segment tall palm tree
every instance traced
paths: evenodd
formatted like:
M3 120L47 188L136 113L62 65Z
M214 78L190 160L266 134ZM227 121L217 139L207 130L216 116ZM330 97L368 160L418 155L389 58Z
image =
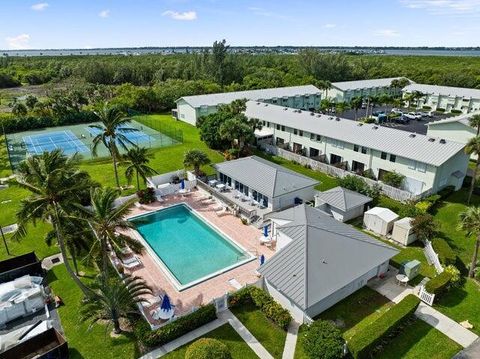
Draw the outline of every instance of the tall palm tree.
M121 249L128 245L134 252L140 252L142 248L141 244L136 240L126 235L120 235L116 232L119 230L132 228L133 226L125 217L129 214L134 203L135 199L130 200L116 206L115 201L119 195L119 191L111 188L94 188L91 192L91 206L88 208L82 207L82 218L88 222L97 240L96 244L99 248L102 265L102 272L107 274L108 268L108 255L109 249L113 250L121 257ZM98 252L93 249L92 252Z
M476 235L475 244L471 265L469 271L469 277L474 277L475 273L475 269L477 261L480 244L480 207L469 207L463 212L458 215L460 220L459 225L459 229L467 232L467 236Z
M479 136L480 134L480 114L476 114L469 118L469 122L470 126L476 128L476 136Z
M146 283L138 277L126 275L123 280L116 276L108 279L104 276L100 274L90 287L94 294L86 301L80 311L81 320L84 322L90 322L92 325L100 321L108 320L110 325L113 324L115 334L121 333L120 320L138 312L137 304L147 302L145 298L146 295L152 294L152 290Z
M355 114L355 121L357 121L358 114L358 110L361 108L363 101L361 97L355 97L351 99L350 103L350 107L354 110Z
M117 165L118 160L120 159L119 146L126 151L128 150L128 144L135 146L137 145L126 137L126 133L138 131L138 129L126 126L131 122L130 118L125 117L123 112L117 107L108 107L105 105L101 111L95 111L94 114L96 118L102 124L98 125L91 125L88 127L97 128L100 132L94 137L93 142L92 154L97 157L98 146L102 143L108 150L112 158L116 183L117 187L120 188Z
M55 150L51 152L45 152L41 155L30 156L19 166L17 179L18 185L31 192L30 196L22 200L17 214L18 228L14 236L20 238L26 235L26 224L31 223L35 224L37 220L46 221L52 224L56 234L56 238L68 273L85 294L89 295L89 290L75 274L71 267L67 252L67 245L65 237L65 220L74 213L86 190L92 185L88 173L78 170L78 157L75 155L71 157L66 157L61 150Z
M156 170L148 166L149 160L154 157L147 148L141 147L134 147L129 149L125 155L124 154L124 159L127 165L125 172L125 176L130 184L135 173L136 176L137 190L140 190L140 185L139 178L141 177L146 184L146 178L153 175L158 173Z
M468 196L467 203L468 204L470 204L471 198L475 185L477 176L477 172L480 165L480 136L476 136L476 137L470 139L467 143L465 149L465 153L469 155L473 155L477 157L476 163L473 172L472 179Z
M192 150L188 150L184 155L184 158L183 163L185 167L191 166L194 168L194 172L196 176L200 176L200 168L201 166L209 164L211 162L207 154L204 152L200 150L196 149L190 149Z

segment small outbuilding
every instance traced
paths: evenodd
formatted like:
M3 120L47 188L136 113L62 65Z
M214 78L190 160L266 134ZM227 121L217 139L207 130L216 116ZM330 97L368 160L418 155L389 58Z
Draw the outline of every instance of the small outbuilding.
M402 244L406 246L417 240L416 234L413 231L411 221L412 223L412 218L406 217L395 222L393 227L392 236L393 240Z
M375 233L385 236L392 231L394 223L399 217L396 213L387 208L379 207L374 207L364 213L364 226L369 230Z
M363 215L366 205L372 201L372 198L351 190L339 186L323 192L318 192L315 196L315 207L316 207L332 215L337 220L341 222L345 222Z

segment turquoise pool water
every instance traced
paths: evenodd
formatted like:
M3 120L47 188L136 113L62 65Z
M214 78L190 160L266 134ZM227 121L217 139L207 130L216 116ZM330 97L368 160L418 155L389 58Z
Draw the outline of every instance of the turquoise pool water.
M246 252L241 249L198 216L191 208L184 204L174 205L174 206L130 219L138 231L149 246L182 287L198 281L204 278L215 274L253 258Z

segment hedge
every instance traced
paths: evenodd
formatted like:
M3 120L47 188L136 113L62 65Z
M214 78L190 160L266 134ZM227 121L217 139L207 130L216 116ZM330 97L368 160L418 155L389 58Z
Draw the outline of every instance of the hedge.
M439 274L427 282L425 286L425 290L428 292L436 295L441 293L446 290L449 283L452 277L452 274L446 271L443 271L443 272Z
M417 308L420 302L419 298L412 294L409 294L400 302L394 306L375 321L360 331L355 334L347 344L353 358L357 359L370 358L378 345L392 334L396 332L403 323L411 317Z
M449 245L444 239L438 238L436 238L432 240L432 244L433 248L438 255L440 261L444 266L453 265L456 263L456 255L452 248Z
M213 358L218 359L231 359L231 355L227 345L216 339L208 338L201 338L196 341L189 346L185 354L185 359L209 359Z
M285 309L278 303L265 291L257 287L250 286L241 289L233 294L229 297L229 306L232 307L248 303L252 303L262 311L267 318L283 329L286 330L292 319L289 311Z
M138 340L144 345L148 347L152 347L165 344L185 334L210 322L217 318L215 306L213 304L209 304L200 308L193 313L180 317L176 320L156 330L152 330L146 321L139 321L134 329L135 334Z

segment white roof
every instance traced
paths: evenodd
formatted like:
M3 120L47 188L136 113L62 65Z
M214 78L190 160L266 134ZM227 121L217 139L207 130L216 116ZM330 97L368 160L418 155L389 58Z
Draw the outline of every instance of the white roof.
M393 221L398 218L398 215L394 212L387 208L379 207L375 207L365 212L365 214L374 215L378 216L378 217L387 222L389 222Z
M392 81L394 80L404 78L402 77L395 77L391 78L372 79L362 80L350 81L336 82L332 83L332 86L341 90L344 91L360 89L373 88L390 87Z
M247 117L295 128L312 133L385 152L436 166L439 166L463 149L465 145L449 140L442 143L437 139L429 142L429 136L417 134L412 138L409 132L371 124L364 124L355 121L327 115L313 114L307 111L303 111L270 104L248 101L245 113Z
M466 114L462 114L457 116L451 117L437 121L431 122L426 125L429 126L433 126L441 124L459 122L467 126L470 126L469 121L470 118L475 115L480 115L480 111L476 111Z
M411 225L412 218L410 217L405 217L395 222L395 226L397 226L401 227L405 229L411 229L412 227L412 223Z
M443 86L423 84L418 84L414 83L407 86L404 89L405 92L409 92L418 91L425 94L429 94L446 96L459 97L469 98L480 99L480 89L476 89L456 87Z
M176 101L178 102L183 99L185 101L193 107L197 108L203 106L216 106L220 104L227 104L238 99L257 100L261 100L277 98L310 95L319 94L321 91L316 87L312 85L304 85L300 86L296 86L264 89L232 92L208 94L182 97Z

